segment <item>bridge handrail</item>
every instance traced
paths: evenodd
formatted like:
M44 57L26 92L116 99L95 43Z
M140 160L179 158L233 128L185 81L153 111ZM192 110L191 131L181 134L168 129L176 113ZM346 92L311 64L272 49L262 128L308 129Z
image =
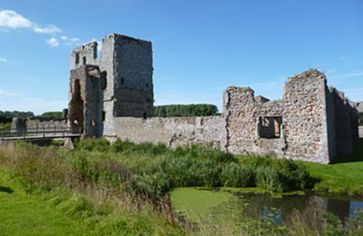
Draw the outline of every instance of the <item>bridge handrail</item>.
M55 127L51 127L47 126L49 127L44 127L28 128L23 130L15 129L0 129L0 137L1 139L11 137L19 137L24 136L24 137L28 136L37 135L43 135L44 138L47 134L62 134L63 138L66 134L82 134L81 129L66 127L68 128L53 126Z

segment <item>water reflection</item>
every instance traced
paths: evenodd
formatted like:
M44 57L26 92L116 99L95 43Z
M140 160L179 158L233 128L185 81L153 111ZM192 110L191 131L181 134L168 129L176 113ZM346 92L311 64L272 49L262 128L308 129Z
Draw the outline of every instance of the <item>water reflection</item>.
M327 212L334 213L344 224L349 217L354 217L357 210L363 210L363 201L359 201L324 197L315 195L310 193L303 196L289 196L281 198L273 198L267 194L238 194L244 205L242 214L249 217L260 218L268 217L278 223L283 223L288 224L292 219L297 210L307 223L311 222L313 224L322 224L324 219L323 215Z

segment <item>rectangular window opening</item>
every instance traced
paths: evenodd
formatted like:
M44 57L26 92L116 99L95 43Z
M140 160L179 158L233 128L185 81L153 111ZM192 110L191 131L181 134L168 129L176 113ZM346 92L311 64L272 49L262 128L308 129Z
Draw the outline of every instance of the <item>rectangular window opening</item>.
M281 134L282 122L282 117L280 116L262 116L264 117L259 117L258 124L258 133L260 138L268 138L266 139L280 138Z

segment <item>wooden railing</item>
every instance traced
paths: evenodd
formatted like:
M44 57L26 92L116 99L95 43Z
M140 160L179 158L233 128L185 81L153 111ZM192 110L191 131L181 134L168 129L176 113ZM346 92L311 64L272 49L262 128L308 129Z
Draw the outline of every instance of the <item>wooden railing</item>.
M23 130L21 129L0 129L0 138L1 140L12 139L10 138L16 139L37 138L63 138L73 136L80 136L82 132L82 130L81 129L58 127L55 126L53 127L46 126L48 127L44 127L28 128Z

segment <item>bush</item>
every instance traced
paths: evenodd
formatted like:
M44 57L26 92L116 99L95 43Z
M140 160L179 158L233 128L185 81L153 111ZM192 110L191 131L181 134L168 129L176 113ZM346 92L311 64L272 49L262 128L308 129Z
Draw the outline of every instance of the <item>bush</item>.
M155 156L156 155L160 155L165 153L169 150L168 149L165 144L159 144L155 145L151 143L146 143L136 144L131 142L127 140L126 141L122 141L118 138L111 146L111 151L115 152L116 153L124 153L128 154L135 153L140 153L147 154Z
M17 148L19 157L11 160L17 164L15 168L18 174L24 178L28 184L45 189L50 189L59 185L75 187L96 186L107 189L113 192L124 193L143 198L149 198L155 201L166 194L171 188L196 186L207 187L260 187L271 192L278 192L302 190L310 186L311 178L305 166L301 163L288 160L275 160L267 158L243 158L239 159L228 153L205 146L193 145L172 150L161 144L155 145L148 143L139 144L118 140L112 146L106 139L84 139L77 143L75 150L69 151L55 147L49 148L41 148L26 144L18 144Z
M82 139L76 143L76 149L81 150L94 151L107 152L110 148L110 144L108 140L104 139Z
M210 116L217 115L218 110L217 106L210 104L191 104L189 105L169 105L155 106L154 109L154 116L159 117L170 117L175 116L173 117L184 116L182 117L189 116Z
M278 170L270 166L262 166L257 168L256 173L256 184L257 186L272 192L282 192L283 190L283 184L281 180L281 176Z
M239 165L235 163L230 163L224 167L222 171L222 182L224 186L231 187L252 187L256 186L256 173L255 169L250 166Z

